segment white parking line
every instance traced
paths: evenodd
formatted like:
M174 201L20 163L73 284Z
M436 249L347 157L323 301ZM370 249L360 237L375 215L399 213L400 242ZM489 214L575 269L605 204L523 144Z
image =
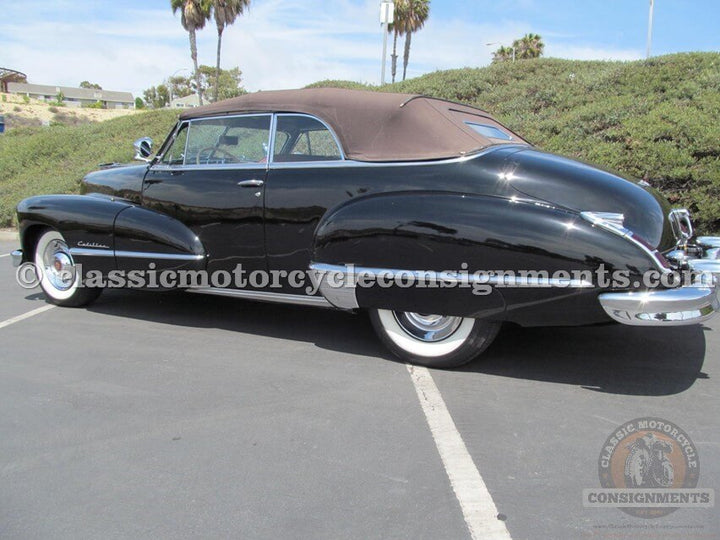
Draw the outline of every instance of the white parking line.
M504 521L498 520L498 510L478 470L473 461L461 436L429 371L423 367L406 365L410 374L432 435L454 492L460 504L468 529L473 539L494 540L507 540L511 538Z
M48 304L33 310L21 315L8 319L4 321L0 322L0 329L29 318L49 310L55 307L55 305Z
M9 253L5 254L0 254L0 258L7 257L11 255L12 254Z

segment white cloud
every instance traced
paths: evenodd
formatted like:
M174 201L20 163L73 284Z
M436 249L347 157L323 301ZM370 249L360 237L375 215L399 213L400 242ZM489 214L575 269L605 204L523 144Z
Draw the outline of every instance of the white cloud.
M33 6L34 13L46 13L45 18L29 18L11 5L0 25L0 65L26 72L32 82L73 86L86 79L113 90L128 90L139 96L143 89L158 83L178 70L191 68L187 35L170 9L117 9L107 21L78 18L62 18L62 11L74 5L68 0L54 0ZM251 9L224 32L222 67L240 66L248 90L300 87L320 79L347 79L373 83L379 83L382 40L376 0L365 0L359 3L348 0L268 0L250 5ZM502 20L491 23L475 23L469 20L442 18L442 13L433 13L425 28L413 37L408 77L413 77L433 70L489 64L495 46L485 46L492 42L508 44L515 38L531 30L531 25L522 21ZM641 51L577 46L564 39L559 43L548 43L546 52L550 56L584 59L634 59L643 57ZM216 26L211 22L198 35L199 61L204 64L215 64ZM401 73L402 43L398 43Z

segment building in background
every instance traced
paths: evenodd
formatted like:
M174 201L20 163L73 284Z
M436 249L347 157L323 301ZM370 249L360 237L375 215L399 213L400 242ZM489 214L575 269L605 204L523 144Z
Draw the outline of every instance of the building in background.
M69 107L79 107L101 103L104 108L113 109L123 109L134 108L135 104L133 95L128 92L123 92L93 89L79 88L11 82L7 82L7 92L11 94L25 95L29 97L43 101L57 101L58 95L62 94L64 104Z
M190 94L190 95L183 97L176 98L170 101L168 106L171 108L193 108L199 106L199 98L197 94Z
M14 70L7 68L0 67L0 92L8 93L7 84L13 82L19 83L23 83L27 82L27 77L24 73Z

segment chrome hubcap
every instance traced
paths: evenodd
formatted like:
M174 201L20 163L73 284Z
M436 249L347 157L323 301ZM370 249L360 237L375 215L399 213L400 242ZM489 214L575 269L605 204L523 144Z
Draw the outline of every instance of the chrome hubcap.
M57 240L52 240L46 247L42 255L43 265L43 270L51 285L56 289L60 291L65 291L71 288L75 280L75 265L68 248L64 242Z
M405 332L412 337L421 341L428 342L436 342L445 339L453 334L460 325L463 317L436 315L438 314L425 314L409 312L393 312L394 316L398 323Z

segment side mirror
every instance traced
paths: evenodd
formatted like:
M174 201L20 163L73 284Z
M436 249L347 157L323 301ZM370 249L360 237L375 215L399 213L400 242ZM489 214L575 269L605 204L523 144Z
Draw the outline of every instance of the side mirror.
M152 161L149 158L152 153L152 148L153 142L150 137L142 137L134 142L133 147L134 145L135 153L134 159L146 162Z

